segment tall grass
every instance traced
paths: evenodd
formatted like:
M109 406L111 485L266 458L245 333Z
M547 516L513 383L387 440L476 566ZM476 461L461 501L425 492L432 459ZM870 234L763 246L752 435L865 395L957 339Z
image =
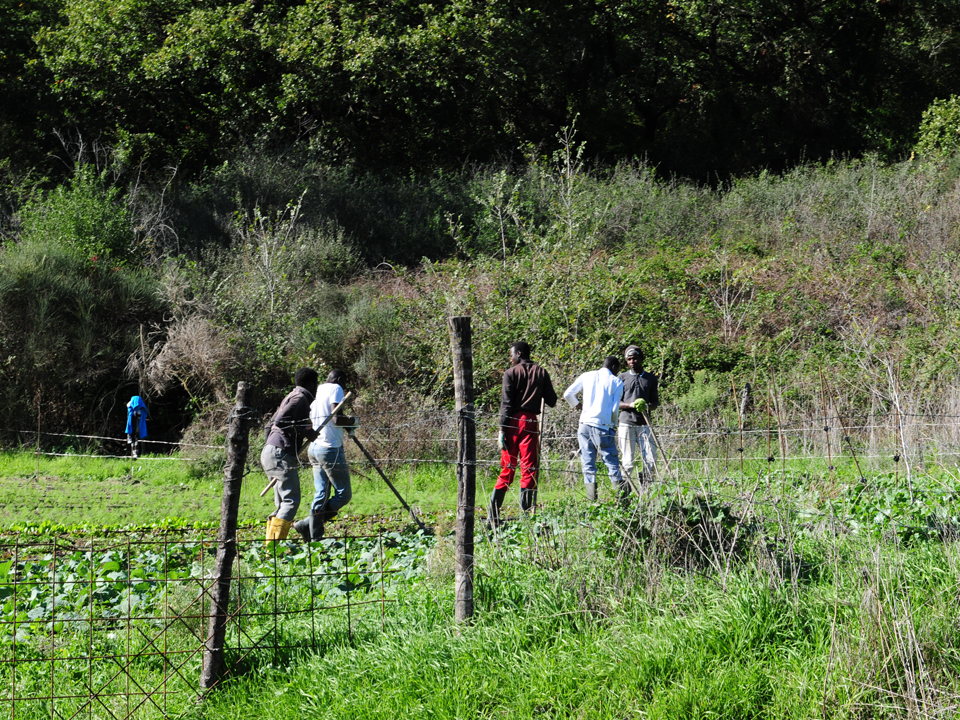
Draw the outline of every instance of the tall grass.
M650 545L637 554L609 553L611 543L595 544L597 536L575 521L552 536L535 527L520 528L478 548L477 617L470 627L452 627L451 578L435 565L434 576L400 597L381 636L333 647L292 667L271 669L236 682L208 700L198 715L209 718L243 715L384 718L407 716L447 718L516 716L521 717L879 717L949 715L956 706L958 648L949 590L956 578L957 556L953 545L925 545L909 548L825 532L804 535L795 548L799 560L792 575L778 580L761 546L749 550L727 567L685 572ZM604 517L588 513L588 524L603 523Z

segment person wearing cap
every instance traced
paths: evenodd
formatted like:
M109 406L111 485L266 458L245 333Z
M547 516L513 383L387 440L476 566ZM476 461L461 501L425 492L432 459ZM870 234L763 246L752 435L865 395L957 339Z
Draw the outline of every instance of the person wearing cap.
M260 457L261 464L268 478L276 481L274 485L274 498L276 509L268 518L266 533L266 541L286 539L300 503L299 461L298 456L304 442L315 439L317 434L310 421L309 410L318 388L318 373L311 368L300 368L295 375L295 387L284 399L266 426L267 438Z
M648 413L659 405L658 382L657 376L643 369L644 355L643 350L637 345L632 344L627 347L624 354L628 370L618 375L624 386L622 398L619 405L620 409L618 439L621 455L621 461L626 479L631 480L637 478L640 484L651 481L654 477L657 449L651 429L648 423ZM635 466L638 472L634 475Z
M615 356L608 356L600 369L581 374L563 393L563 397L573 409L581 411L578 430L578 441L585 486L588 500L596 502L598 498L596 479L596 460L598 453L606 466L615 492L622 499L629 495L629 487L622 478L615 436L624 383L616 375L621 364ZM582 394L582 403L577 398L577 394Z
M521 469L521 482L520 505L522 510L529 511L536 506L538 481L540 434L538 419L542 406L555 407L558 399L548 372L530 360L530 345L520 340L509 347L510 366L503 376L498 445L501 450L501 472L491 497L488 515L491 525L496 526L500 520L500 510L507 491L514 479L518 461Z
M334 408L343 401L345 394L346 373L340 369L334 369L328 375L325 383L319 386L310 408L310 418L313 428L320 431L315 440L308 446L308 456L313 470L315 493L308 516L294 523L293 527L306 542L323 539L325 523L331 521L352 498L351 479L344 448L344 432L352 433L356 425L356 418L344 414L342 409L338 410L332 421L319 428L333 412Z

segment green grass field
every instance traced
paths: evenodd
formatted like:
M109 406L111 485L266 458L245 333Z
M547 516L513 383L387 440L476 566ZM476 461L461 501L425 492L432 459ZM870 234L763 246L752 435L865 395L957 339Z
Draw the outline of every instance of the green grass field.
M423 512L437 534L414 544L421 559L392 589L382 620L379 607L355 614L352 636L333 620L323 626L320 650L286 656L279 665L264 657L197 705L184 695L170 696L169 716L224 720L238 717L317 718L915 718L955 716L960 703L960 634L956 602L960 581L960 483L946 464L933 463L908 478L896 469L874 462L862 481L854 462L836 460L832 470L807 459L774 468L756 464L675 464L680 477L646 489L641 501L625 509L613 502L587 505L580 486L557 462L544 480L542 511L533 522L508 509L513 520L495 537L478 521L474 622L462 628L453 624L453 467L423 463L387 471L401 493ZM46 521L112 526L216 522L221 478L200 475L186 462L146 458L138 464L90 458L41 459L39 477L34 455L10 453L0 456L0 486L11 523ZM371 468L355 466L355 500L336 528L409 527L396 500ZM246 475L240 517L254 525L270 510L259 472ZM478 506L496 475L487 467L478 475ZM22 706L15 717L49 716L50 708ZM304 472L304 494L311 492L311 478ZM291 562L302 551L289 545Z
M52 457L22 452L0 452L0 505L4 506L7 528L46 523L62 526L116 527L166 525L208 526L219 522L223 476L216 470L198 471L195 465L174 456L145 456L137 461L81 456ZM456 510L456 467L440 463L418 463L384 467L386 474L406 502L428 518L443 518ZM351 462L353 498L340 520L375 519L394 525L405 523L406 513L398 499L367 462ZM272 493L259 497L267 481L260 468L249 464L243 483L239 517L242 525L254 525L263 521L273 508ZM541 502L548 504L565 495L584 492L564 474L547 472L542 481ZM477 479L477 505L484 506L496 480L496 469L481 467ZM315 492L310 467L301 469L302 508ZM519 498L513 490L506 500L508 514L518 510Z
M77 456L37 458L29 453L8 452L0 454L0 504L4 505L8 527L46 522L66 526L86 525L110 527L181 523L186 525L218 523L222 493L222 475L215 473L198 474L188 462L169 456L146 456L135 462ZM426 513L438 513L455 507L455 478L448 467L419 466L415 471L405 467L389 476L406 500ZM398 500L371 468L359 466L353 476L354 498L346 515L395 517L404 511ZM257 523L272 511L272 492L262 498L258 495L266 484L266 477L254 467L249 467L243 483L240 511L241 524ZM304 504L314 493L312 473L309 468L301 470L301 490Z
M290 667L270 667L231 684L190 715L212 720L232 717L385 719L400 717L447 718L874 718L953 717L960 690L960 642L954 604L960 558L955 544L925 543L905 548L873 538L819 534L793 537L793 565L771 563L759 546L747 548L727 565L685 570L648 544L618 553L612 536L596 540L619 521L611 504L593 512L578 509L560 521L561 532L546 541L542 532L516 524L498 543L481 542L477 556L477 614L471 626L456 630L452 624L452 577L441 568L425 576L400 598L384 630L362 639L341 642Z

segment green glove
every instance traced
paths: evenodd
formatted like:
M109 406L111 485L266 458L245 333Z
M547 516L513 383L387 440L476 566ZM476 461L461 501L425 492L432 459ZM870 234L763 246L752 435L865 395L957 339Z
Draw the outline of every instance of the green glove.
M636 412L643 413L647 412L647 404L646 400L642 398L639 398L633 402L633 407Z

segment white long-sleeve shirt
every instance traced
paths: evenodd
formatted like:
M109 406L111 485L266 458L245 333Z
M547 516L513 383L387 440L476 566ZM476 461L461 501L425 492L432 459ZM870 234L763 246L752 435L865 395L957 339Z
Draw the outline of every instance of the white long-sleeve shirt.
M337 383L324 383L319 386L316 396L310 408L310 417L314 429L318 428L326 418L330 416L333 410L344 398L343 388ZM333 448L343 446L344 430L336 425L337 420L333 419L326 425L312 444L317 447Z
M623 392L623 382L606 368L600 368L599 370L583 373L565 390L563 396L573 409L578 405L577 394L582 392L582 409L579 422L590 426L608 429L616 428L619 414L619 405Z

